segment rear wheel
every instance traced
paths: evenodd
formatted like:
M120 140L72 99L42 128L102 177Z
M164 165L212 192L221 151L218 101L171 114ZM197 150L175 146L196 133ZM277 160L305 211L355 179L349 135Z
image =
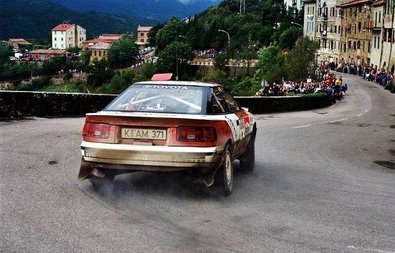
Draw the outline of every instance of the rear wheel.
M252 171L254 170L255 162L255 134L253 134L250 139L247 145L247 148L245 152L239 159L241 168L247 171Z
M228 144L225 148L224 153L224 161L220 169L220 173L222 173L222 178L223 182L222 188L223 186L224 195L226 196L230 195L233 187L233 163L231 150L229 145Z

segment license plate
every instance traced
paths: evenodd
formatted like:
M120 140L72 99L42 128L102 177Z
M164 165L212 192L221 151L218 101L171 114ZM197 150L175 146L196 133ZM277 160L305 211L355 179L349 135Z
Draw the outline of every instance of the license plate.
M166 130L150 129L127 128L123 128L121 133L121 137L123 138L138 139L157 140L166 140Z

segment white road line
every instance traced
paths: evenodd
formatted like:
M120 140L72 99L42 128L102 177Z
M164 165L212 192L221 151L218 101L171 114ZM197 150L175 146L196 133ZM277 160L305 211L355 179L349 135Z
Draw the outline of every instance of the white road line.
M360 117L364 114L358 114L357 117Z
M371 252L386 253L394 253L394 251L390 251L375 249L368 248L364 248L352 246L350 246L346 247L349 249L353 249L358 252L364 251Z
M296 129L309 127L312 125L308 124L310 125L304 125L300 126L292 127L292 129Z
M334 123L344 121L349 119L350 118L346 118L342 119L331 121L328 123Z
M368 108L367 110L366 108L365 113L368 112Z

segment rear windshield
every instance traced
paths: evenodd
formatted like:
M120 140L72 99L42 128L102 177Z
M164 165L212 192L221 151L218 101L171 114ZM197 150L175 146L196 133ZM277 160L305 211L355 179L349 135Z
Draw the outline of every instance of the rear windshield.
M108 105L104 110L107 111L117 111L140 112L172 113L189 114L205 114L206 108L206 89L208 88L197 86L167 85L154 84L134 84Z

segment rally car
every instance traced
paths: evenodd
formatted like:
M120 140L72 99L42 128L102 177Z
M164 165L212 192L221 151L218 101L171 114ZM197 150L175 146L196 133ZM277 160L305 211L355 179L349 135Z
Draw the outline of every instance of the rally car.
M99 185L106 181L113 179L116 174L137 171L151 171L166 172L186 170L193 170L198 176L197 181L204 183L208 188L218 179L225 194L230 195L233 185L233 160L239 159L241 168L252 171L255 161L255 151L254 146L257 129L254 117L247 109L240 107L232 96L224 90L223 85L200 82L172 81L146 81L133 84L100 112L87 114L82 133L81 153L82 157L79 179L90 179L94 185Z

